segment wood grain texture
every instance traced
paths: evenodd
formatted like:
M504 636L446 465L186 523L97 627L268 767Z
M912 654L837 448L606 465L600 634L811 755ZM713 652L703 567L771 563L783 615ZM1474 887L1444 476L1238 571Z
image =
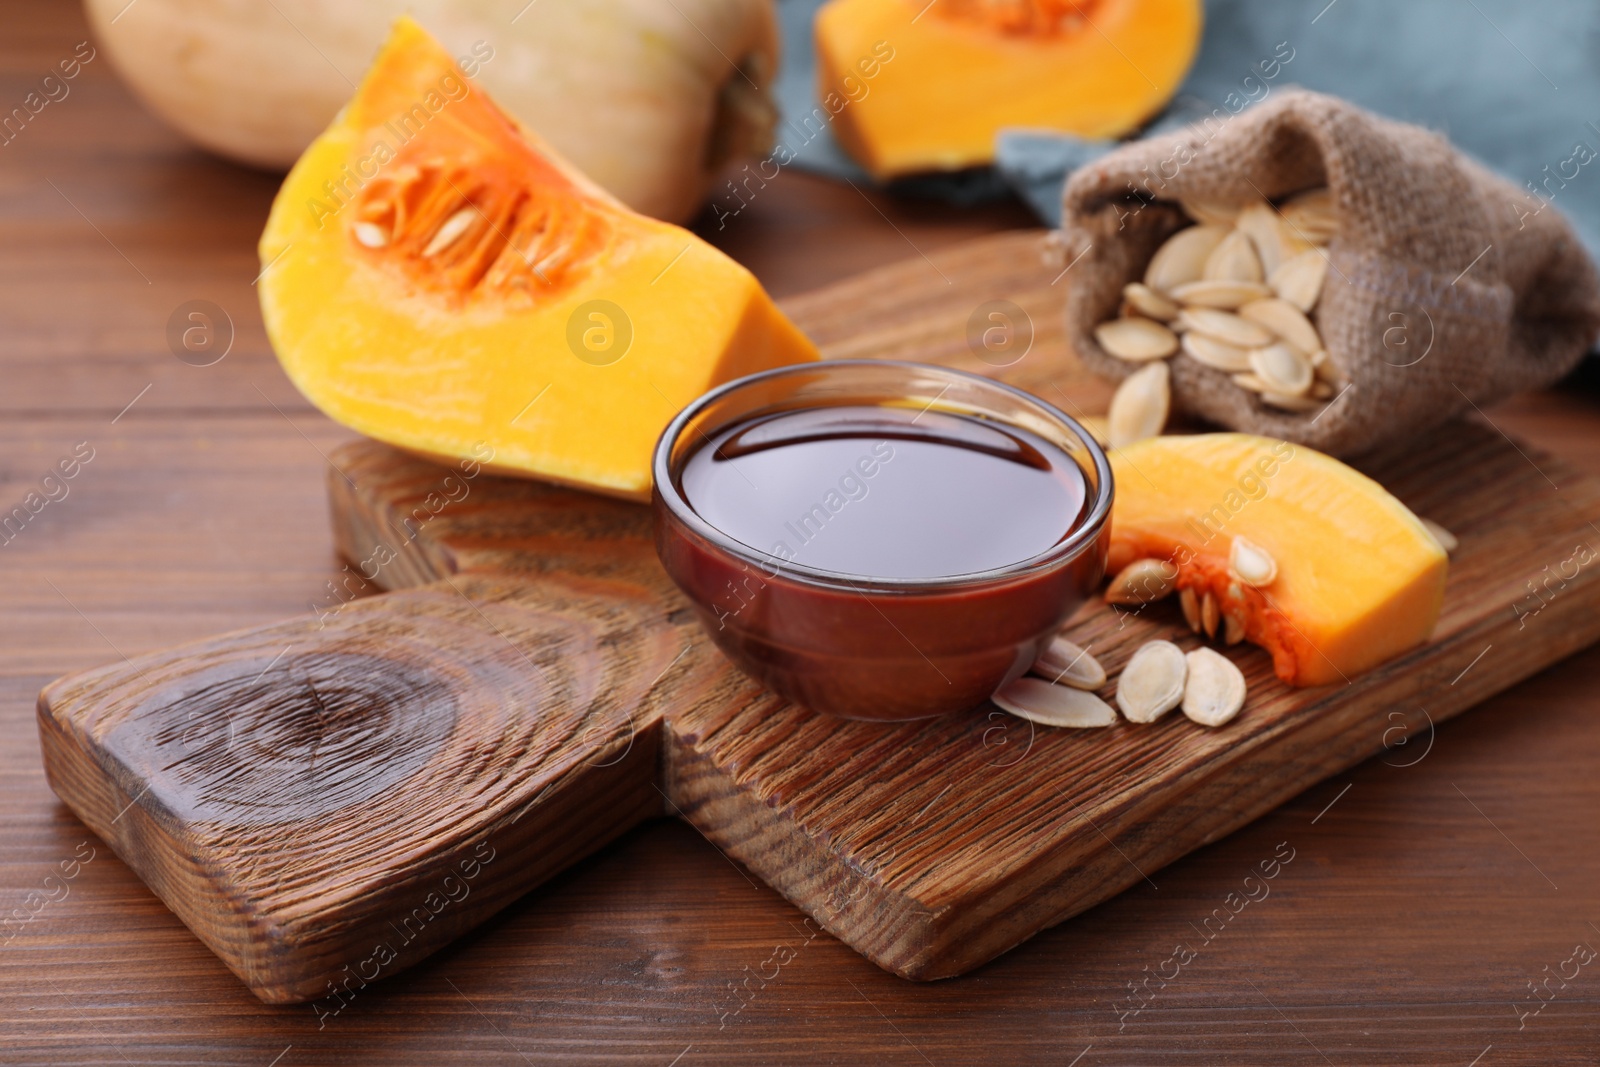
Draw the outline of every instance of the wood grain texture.
M1332 779L966 977L931 984L902 982L825 935L680 820L655 820L567 871L420 966L369 986L336 1017L260 1002L48 789L40 757L35 705L40 688L61 673L334 604L350 578L332 552L321 473L347 432L309 411L274 365L253 307L254 247L277 179L219 163L187 147L137 104L98 60L0 159L0 485L13 503L70 444L88 437L101 453L63 501L0 554L0 1063L38 1065L540 1064L725 1065L907 1064L1174 1065L1582 1065L1596 1062L1600 996L1589 970L1522 1027L1511 1007L1600 920L1598 648L1577 654L1432 732L1415 708L1385 727L1406 743ZM778 293L795 293L878 264L929 253L983 230L1025 224L1021 209L973 211L849 188L787 168L736 219L702 228ZM1600 391L1581 380L1489 408L1492 424L1589 474L1600 474ZM12 107L86 33L80 4L0 0L0 93ZM1283 840L1299 850L1264 902L1250 905L1134 1017L1129 994ZM176 303L198 296L222 303L240 331L233 354L209 369L174 361L161 331ZM1558 637L1547 610L1471 669ZM1422 66L1461 62L1442 40L1413 42ZM110 245L45 182L53 180L118 247ZM93 855L63 888L61 864ZM772 976L778 947L799 952ZM151 275L148 287L116 248Z
M1534 460L1491 429L1457 423L1410 448L1371 457L1364 467L1417 511L1442 521L1462 539L1439 626L1430 644L1343 685L1298 691L1280 684L1260 650L1234 649L1252 689L1246 712L1224 730L1204 730L1181 718L1081 732L1034 728L984 707L969 714L895 727L841 722L784 704L723 666L652 558L646 509L577 492L419 461L373 443L355 442L332 453L329 480L337 542L360 576L393 590L429 580L446 603L466 576L517 576L504 602L535 606L570 579L610 583L680 644L693 693L669 675L654 688L666 712L660 735L660 774L641 763L634 791L658 790L669 813L681 816L842 940L888 970L916 980L956 976L1127 888L1192 850L1248 823L1327 776L1382 750L1393 709L1420 706L1437 723L1600 638L1600 584L1582 568L1537 596L1526 585L1592 539L1585 514L1600 514L1600 486L1543 457ZM790 303L790 309L830 356L917 357L991 371L1075 409L1098 408L1100 390L1049 328L1034 328L1025 356L1001 369L985 363L939 285L913 263ZM940 257L947 282L1044 322L1056 296L1037 233L989 239ZM1168 603L1131 616L1100 606L1082 613L1067 633L1100 657L1113 679L1136 647L1155 636L1197 646ZM274 957L301 982L269 984L247 963L233 965L266 999L293 999L325 981L372 930L346 915L352 901L318 895L322 925L338 931L336 951ZM70 687L44 702L47 718L75 724L143 680L118 666L96 688ZM153 763L126 772L121 794L67 781L57 790L96 825L152 774ZM190 919L179 879L162 873L151 884L228 959L249 958L216 914ZM1560 637L1469 672L1484 647L1512 640L1536 604ZM358 795L338 802L341 819L385 827L391 819ZM576 810L587 787L604 809L622 782L564 780ZM499 627L476 625L447 644L468 656L474 640L496 646ZM93 729L72 738L102 764L119 749ZM387 598L363 603L352 618L381 628ZM317 638L314 655L339 657L338 638ZM171 837L119 847L173 851ZM280 639L256 632L238 641L243 649ZM396 906L367 888L374 915ZM584 838L594 836L580 817L562 824ZM581 853L558 833L555 854ZM187 705L164 698L158 718ZM382 661L368 668L385 678L396 669ZM252 901L250 922L271 908ZM596 657L575 649L562 662ZM242 672L258 669L241 650ZM1543 477L1566 483L1558 496Z
M933 978L962 973L1038 931L1127 888L1185 853L1231 832L1327 776L1383 750L1392 710L1422 708L1437 723L1600 637L1593 575L1573 581L1547 607L1556 639L1467 671L1487 645L1513 642L1521 626L1510 605L1526 596L1525 579L1596 540L1581 514L1521 478L1521 457L1490 432L1457 426L1414 459L1413 479L1389 479L1403 499L1453 493L1464 546L1439 628L1429 645L1340 686L1292 690L1277 682L1265 653L1229 651L1246 672L1251 694L1244 714L1226 729L1208 732L1177 716L1151 727L1128 723L1095 732L1038 729L981 712L886 731L757 708L686 712L672 716L666 742L672 794L704 832L870 959L907 977ZM1067 635L1096 654L1113 679L1136 647L1153 638L1171 639L1187 650L1199 645L1169 603L1133 619L1102 608L1068 629ZM1506 486L1521 483L1533 499L1517 498L1505 523ZM834 914L828 906L841 893L850 903ZM1585 499L1589 514L1600 501L1591 486Z
M563 578L537 586L470 577L348 606L335 612L141 657L46 688L39 701L41 739L52 787L264 1001L285 1002L335 997L414 963L661 808L653 783L662 693L652 680L693 671L652 601L623 588Z

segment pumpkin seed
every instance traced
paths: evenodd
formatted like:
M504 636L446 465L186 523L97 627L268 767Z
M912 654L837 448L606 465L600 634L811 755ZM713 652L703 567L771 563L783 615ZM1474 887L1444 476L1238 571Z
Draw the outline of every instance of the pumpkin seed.
M1141 723L1154 722L1181 702L1184 693L1187 670L1183 652L1176 645L1166 641L1156 640L1147 643L1137 650L1124 668L1119 679L1115 698L1118 706L1129 721Z
M1277 295L1308 314L1317 304L1323 287L1329 262L1321 250L1310 250L1289 258L1276 270L1269 275L1268 284Z
M1158 435L1166 422L1170 405L1170 374L1166 362L1152 362L1124 379L1114 393L1107 418L1110 443L1113 447L1120 448L1139 440Z
M1088 690L1098 689L1105 684L1107 677L1103 667L1089 652L1064 637L1057 636L1029 669L1034 673L1049 680L1055 684Z
M1268 287L1256 282L1202 279L1175 287L1171 293L1172 297L1186 305L1232 310L1248 303L1270 297L1273 293Z
M1240 317L1263 326L1303 353L1309 353L1322 350L1324 346L1318 332L1303 312L1293 304L1280 298L1269 298L1253 301L1242 306L1237 310Z
M1280 224L1280 257L1279 266L1300 255L1309 252L1323 253L1323 249L1318 245L1306 240L1289 228L1288 224L1285 222Z
M1297 194L1282 205L1281 212L1285 227L1314 245L1326 245L1339 231L1339 221L1330 190L1323 187Z
M1163 293L1178 285L1201 278L1207 258L1229 232L1227 226L1203 225L1185 228L1174 234L1156 251L1147 268L1143 281L1147 287Z
M1179 590L1179 602L1185 620L1192 632L1199 633L1201 629L1201 618L1199 598L1192 587L1186 586Z
M1325 402L1301 395L1291 395L1267 391L1259 394L1262 403L1292 413L1307 413L1320 410L1325 406Z
M1133 561L1125 567L1112 579L1105 593L1106 603L1128 605L1146 604L1163 598L1172 592L1178 573L1177 567L1169 561L1155 558L1144 558Z
M1308 358L1297 349L1282 341L1253 349L1249 353L1250 368L1268 387L1265 391L1291 396L1301 396L1309 389L1314 378L1314 370Z
M1269 586L1276 578L1278 571L1274 557L1263 547L1241 536L1233 537L1229 558L1229 574L1240 582L1253 587Z
M431 257L448 248L469 229L477 215L477 210L469 205L459 210L448 218L439 228L422 253L425 258Z
M1250 367L1249 354L1246 349L1218 341L1202 334L1189 332L1182 335L1181 346L1183 351L1198 362L1215 369L1230 372L1241 372Z
M1182 712L1193 721L1211 727L1221 726L1232 720L1242 708L1246 695L1246 684L1242 671L1226 657L1210 648L1201 647L1186 655L1186 677L1182 699Z
M1248 237L1258 258L1264 276L1270 276L1286 259L1284 239L1277 211L1264 201L1257 201L1245 207L1235 221L1236 229Z
M1178 304L1140 282L1131 282L1124 286L1123 295L1125 303L1138 313L1163 322L1168 322L1175 318L1181 309Z
M1202 273L1202 278L1206 280L1260 282L1264 279L1263 265L1254 248L1250 239L1245 233L1235 230L1225 236L1207 258Z
M1208 589L1201 598L1200 610L1202 630L1207 638L1214 637L1219 623L1219 607L1215 597Z
M1241 207L1239 203L1211 200L1189 199L1180 199L1179 203L1185 213L1200 223L1220 226L1231 227L1236 219Z
M1320 186L1311 188L1295 194L1286 200L1285 207L1293 206L1299 208L1319 211L1332 214L1333 208L1333 203L1330 189L1326 186Z
M1043 725L1078 728L1105 727L1118 722L1115 710L1098 697L1087 691L1054 684L1037 678L1023 677L1008 684L990 697L993 703L1009 713Z
M1319 378L1313 384L1308 394L1312 399L1325 401L1336 397L1336 391L1330 383Z
M1453 556L1459 548L1459 540L1451 531L1434 521L1426 518L1420 518L1423 524L1436 539L1447 554Z
M1235 383L1243 388L1258 393L1271 391L1266 382L1253 373L1235 373L1230 376Z
M1111 355L1123 360L1139 362L1167 357L1178 350L1178 336L1160 323L1146 318L1133 317L1112 320L1095 327L1094 336L1102 348Z
M389 242L390 236L388 230L376 223L365 221L357 221L353 227L356 238L365 247L375 249L385 247Z
M1187 307L1181 312L1176 321L1180 328L1205 335L1221 342L1243 348L1254 348L1272 343L1274 335L1263 326L1246 320L1231 312L1211 308Z
M1231 646L1239 643L1244 640L1246 633L1245 625L1242 619L1234 613L1224 613L1223 618L1225 644Z

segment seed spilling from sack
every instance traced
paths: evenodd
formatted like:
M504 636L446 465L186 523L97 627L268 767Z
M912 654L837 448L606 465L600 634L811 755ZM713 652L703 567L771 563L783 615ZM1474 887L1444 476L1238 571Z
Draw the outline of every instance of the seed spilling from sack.
M1172 286L1193 282L1197 249L1183 255L1188 271L1144 271L1153 259L1176 262L1165 250L1167 240L1208 244L1200 274L1231 232L1246 236L1272 294L1306 313L1334 365L1316 377L1331 386L1297 395L1258 391L1180 353L1171 357L1173 417L1195 418L1232 430L1299 442L1344 459L1414 442L1444 422L1517 393L1551 384L1576 366L1600 334L1600 267L1560 205L1536 213L1503 210L1526 199L1527 189L1479 164L1436 132L1377 115L1331 95L1285 87L1218 126L1212 119L1127 142L1071 173L1062 190L1061 229L1075 256L1070 285L1062 284L1067 342L1091 371L1115 382L1131 370L1094 342L1093 327L1123 313L1122 286L1137 280L1184 307Z
M1121 359L1132 361L1142 361L1165 358L1178 350L1178 336L1158 321L1141 318L1123 318L1104 323L1096 328L1095 335L1102 348Z
M1230 231L1228 227L1200 225L1183 230L1166 241L1150 260L1144 279L1145 286L1159 293L1169 293L1176 286L1201 279L1209 257Z
M1223 342L1193 331L1184 332L1181 344L1182 350L1195 360L1203 364L1228 373L1240 373L1248 370L1250 366L1250 355L1247 349Z
M1250 348L1270 344L1274 338L1273 332L1230 312L1212 308L1188 307L1180 313L1175 323L1176 328L1181 331L1190 331L1223 343L1243 348Z
M1234 310L1246 304L1271 297L1273 292L1269 287L1258 282L1225 280L1203 280L1176 286L1171 293L1172 299L1186 306ZM1164 322L1176 318L1181 309L1177 304L1171 304L1173 312ZM1160 294L1154 294L1160 300Z
M1177 316L1181 309L1179 305L1156 291L1138 282L1132 282L1124 287L1123 294L1125 303L1124 318L1134 318L1126 312L1131 311L1161 322L1169 322Z
M1302 396L1312 387L1315 372L1307 356L1287 343L1277 342L1251 350L1250 367L1263 386L1262 391L1288 396Z
M1261 259L1257 254L1249 237L1239 230L1235 230L1222 239L1207 259L1202 274L1203 280L1260 283L1264 278Z
M1264 327L1286 343L1307 355L1322 350L1322 341L1309 319L1293 304L1281 298L1270 298L1251 302L1241 306L1238 311L1240 317Z
M1337 233L1338 219L1327 188L1298 193L1276 206L1263 200L1240 204L1181 200L1184 211L1198 223L1174 233L1153 255L1142 280L1124 287L1121 316L1095 327L1095 338L1109 355L1130 362L1161 361L1178 353L1231 376L1235 385L1257 396L1259 403L1282 411L1316 413L1348 383L1331 361L1313 319L1329 266L1325 246ZM1147 437L1159 433L1152 375L1135 388L1123 406L1138 413L1124 417L1125 432ZM1167 400L1163 395L1159 421L1164 424Z
M1328 264L1325 253L1318 248L1298 254L1288 260L1269 276L1268 285L1280 298L1289 302L1307 314L1316 306L1325 278Z

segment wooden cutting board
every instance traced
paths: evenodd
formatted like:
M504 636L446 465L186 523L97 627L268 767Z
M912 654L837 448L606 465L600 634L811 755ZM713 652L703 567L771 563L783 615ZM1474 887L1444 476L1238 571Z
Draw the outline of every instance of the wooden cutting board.
M746 680L715 651L655 561L644 507L421 461L366 441L335 452L329 478L336 538L350 568L394 592L355 600L356 581L332 583L317 613L64 678L41 694L38 721L51 786L263 1000L338 1009L356 990L414 963L634 825L665 814L687 819L730 859L786 895L816 923L886 969L915 980L958 975L1112 895L1428 722L1439 722L1600 638L1600 589L1592 567L1600 485L1478 423L1458 423L1360 465L1414 508L1460 536L1440 624L1430 644L1344 685L1295 691L1278 684L1262 651L1228 649L1251 683L1247 709L1227 728L1207 731L1180 716L1086 732L1038 728L990 708L901 726L834 721L785 704ZM1059 270L1042 262L1040 233L986 239L857 278L786 304L830 357L911 358L997 374L1076 414L1102 412L1110 392L1063 348ZM1172 603L1131 615L1087 609L1069 632L1115 675L1138 644L1157 636L1196 646ZM969 340L998 308L1019 331L993 367ZM1543 614L1536 641L1521 629L1533 611Z

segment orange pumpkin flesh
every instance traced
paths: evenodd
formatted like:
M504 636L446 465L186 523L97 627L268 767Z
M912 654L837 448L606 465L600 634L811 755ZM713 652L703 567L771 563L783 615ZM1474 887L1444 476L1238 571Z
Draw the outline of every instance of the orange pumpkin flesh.
M458 70L449 55L413 21L401 19L352 102L297 163L279 193L260 244L262 312L274 347L291 380L325 413L367 435L425 455L454 459L490 455L489 469L540 477L637 499L648 498L652 447L663 426L688 402L720 382L757 370L818 357L815 347L781 314L748 271L681 228L635 214L594 185L498 108Z
M1245 637L1272 653L1276 675L1291 685L1308 686L1345 681L1427 640L1439 616L1447 570L1446 553L1418 518L1377 483L1332 458L1301 446L1242 433L1148 438L1111 453L1115 484L1109 569L1113 574L1137 558L1171 559L1179 567L1177 586L1216 596L1220 610L1243 621ZM1236 536L1265 548L1277 563L1277 578L1260 589L1239 581L1229 573L1229 553Z
M992 162L996 132L1009 126L1057 130L1091 138L1112 138L1132 131L1163 106L1183 80L1198 46L1202 21L1201 0L938 0L832 0L818 14L815 26L821 95L839 142L879 180L916 171L957 169Z

